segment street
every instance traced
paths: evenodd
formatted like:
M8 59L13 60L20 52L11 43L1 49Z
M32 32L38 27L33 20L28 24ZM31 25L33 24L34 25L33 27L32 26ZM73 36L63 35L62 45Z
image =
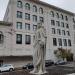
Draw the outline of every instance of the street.
M64 75L68 74L75 73L75 71L74 67L70 67L60 66L51 66L46 68L48 73L46 74L43 75ZM16 70L12 72L6 72L0 73L0 75L33 75L31 74L30 74L28 70L20 69L21 70Z

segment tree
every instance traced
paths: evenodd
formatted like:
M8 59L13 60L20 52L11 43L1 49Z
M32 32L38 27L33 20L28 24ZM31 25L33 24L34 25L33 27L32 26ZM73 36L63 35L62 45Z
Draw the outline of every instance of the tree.
M64 61L66 59L68 61L72 61L73 59L73 53L71 53L71 50L64 49L60 48L58 48L58 49L54 51L55 56L59 59L60 58L62 58Z

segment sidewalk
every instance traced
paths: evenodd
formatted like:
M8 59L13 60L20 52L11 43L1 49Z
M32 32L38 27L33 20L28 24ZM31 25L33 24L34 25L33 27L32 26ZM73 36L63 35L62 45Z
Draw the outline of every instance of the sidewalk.
M69 75L75 75L75 73L71 73L73 74L66 74Z

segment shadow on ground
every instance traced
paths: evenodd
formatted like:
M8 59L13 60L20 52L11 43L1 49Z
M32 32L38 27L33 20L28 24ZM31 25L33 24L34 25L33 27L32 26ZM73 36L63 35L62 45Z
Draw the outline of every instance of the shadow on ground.
M47 68L47 72L49 73L45 74L43 75L64 75L68 74L75 73L75 68L74 67L70 67L58 66L51 66ZM24 70L22 69L20 70L16 70L12 72L6 72L0 73L0 75L33 75L31 74L30 74L28 70Z

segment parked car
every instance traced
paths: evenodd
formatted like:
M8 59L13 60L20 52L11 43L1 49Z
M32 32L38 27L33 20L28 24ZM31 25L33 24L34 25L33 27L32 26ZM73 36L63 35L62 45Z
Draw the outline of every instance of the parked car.
M34 67L32 63L28 63L28 64L23 66L22 69L33 69Z
M33 69L34 67L35 66L31 63L29 63L25 65L21 68L24 69ZM55 63L51 60L46 60L45 63L46 68L47 67L53 65Z
M55 62L55 65L62 65L66 64L66 62L62 60L57 60L59 61Z
M47 67L53 65L54 63L54 61L52 60L46 60L45 63L46 68Z
M13 71L14 69L14 67L10 64L2 64L4 65L0 66L0 72L9 71Z

